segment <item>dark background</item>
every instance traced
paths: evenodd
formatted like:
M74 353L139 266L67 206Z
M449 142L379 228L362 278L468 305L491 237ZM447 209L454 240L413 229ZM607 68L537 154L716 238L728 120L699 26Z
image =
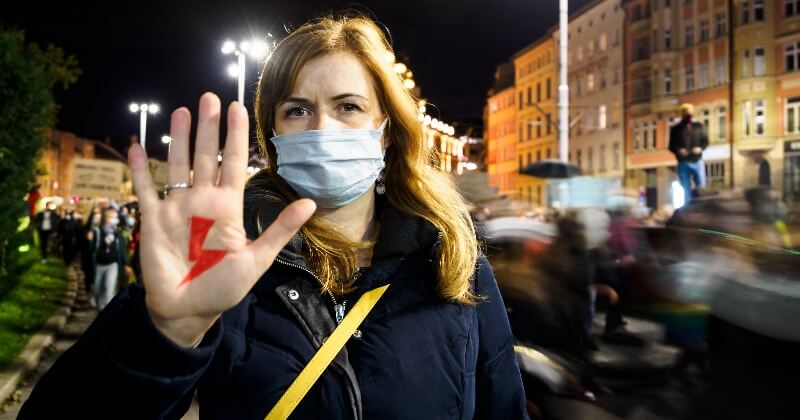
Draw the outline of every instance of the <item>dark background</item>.
M455 125L462 135L465 128L481 124L483 106L497 65L542 36L558 22L558 0L364 1L358 3L339 1L149 1L114 1L100 2L21 2L6 5L0 24L25 30L28 39L44 45L52 43L77 56L83 75L68 91L58 93L57 98L62 107L56 128L92 139L110 138L117 150L123 151L131 135L138 133L138 118L127 109L131 101L155 101L162 107L159 115L148 117L148 152L162 159L167 148L158 141L168 130L169 112L178 106L187 105L195 113L199 96L205 91L217 92L224 104L236 99L236 80L227 75L226 68L236 58L220 53L223 40L230 39L237 41L271 33L278 40L287 33L285 27L297 27L310 18L355 5L369 11L390 30L398 59L409 65L423 96L437 108L429 106L429 113ZM246 83L246 102L249 109L258 71L257 62L249 59ZM569 9L574 12L590 0L572 0Z

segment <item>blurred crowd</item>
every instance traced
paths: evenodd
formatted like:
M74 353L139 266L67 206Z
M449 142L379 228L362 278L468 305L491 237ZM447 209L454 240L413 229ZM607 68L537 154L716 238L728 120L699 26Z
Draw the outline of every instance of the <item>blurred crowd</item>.
M131 283L141 281L141 270L139 259L140 228L138 206L136 202L120 204L113 201L94 205L84 212L73 207L60 206L49 200L41 211L31 210L33 224L37 235L43 263L56 256L62 259L66 265L77 264L83 274L84 286L90 297L90 304L100 310L104 308L121 288Z

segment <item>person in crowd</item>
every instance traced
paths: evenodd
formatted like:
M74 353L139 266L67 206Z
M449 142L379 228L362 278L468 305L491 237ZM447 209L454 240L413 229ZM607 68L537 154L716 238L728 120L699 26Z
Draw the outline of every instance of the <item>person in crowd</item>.
M119 220L117 210L111 207L103 209L100 225L94 228L88 232L94 276L92 290L98 310L102 310L116 294L119 280L128 271L127 262L127 243L118 226Z
M46 205L45 209L37 214L35 217L34 223L39 237L40 249L42 259L41 262L45 263L49 256L50 240L52 235L57 232L57 228L59 224L60 219L56 210L58 206L50 200Z

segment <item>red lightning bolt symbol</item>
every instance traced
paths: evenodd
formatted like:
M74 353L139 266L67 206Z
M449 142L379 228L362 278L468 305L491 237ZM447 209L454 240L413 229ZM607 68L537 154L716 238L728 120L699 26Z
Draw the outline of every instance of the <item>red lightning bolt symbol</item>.
M203 243L215 221L211 219L193 216L191 222L188 260L196 262L178 286L179 287L191 281L221 261L227 252L226 250L213 250L203 249Z

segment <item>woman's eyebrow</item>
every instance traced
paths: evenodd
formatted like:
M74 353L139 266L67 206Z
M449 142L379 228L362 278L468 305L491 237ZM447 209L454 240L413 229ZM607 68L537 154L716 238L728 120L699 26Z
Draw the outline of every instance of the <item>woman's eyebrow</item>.
M351 97L354 97L359 98L368 102L369 100L368 98L362 95L357 94L353 93L344 93L335 96L331 98L332 101L336 101L344 99Z
M288 103L298 103L311 105L311 101L307 99L299 97L290 97L281 101L280 104L281 105Z

